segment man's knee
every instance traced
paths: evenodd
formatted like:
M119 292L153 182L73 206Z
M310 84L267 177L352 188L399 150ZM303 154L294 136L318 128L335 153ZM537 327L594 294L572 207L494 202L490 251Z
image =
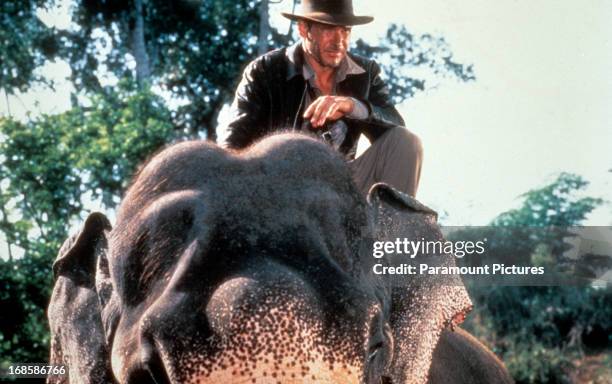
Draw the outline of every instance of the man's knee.
M415 134L411 132L407 129L403 127L395 127L390 130L389 134L389 139L397 146L400 151L413 156L419 159L423 157L423 145L421 139Z

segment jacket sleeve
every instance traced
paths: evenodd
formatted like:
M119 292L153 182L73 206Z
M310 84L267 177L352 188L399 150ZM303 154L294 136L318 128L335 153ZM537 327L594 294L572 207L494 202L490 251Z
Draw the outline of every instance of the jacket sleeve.
M393 104L391 99L389 89L387 85L380 76L381 70L379 66L376 62L372 61L369 69L370 79L370 85L368 98L360 101L365 103L369 110L369 116L367 120L367 127L364 132L370 140L375 139L383 133L390 127L395 126L405 126L405 122Z
M231 108L231 120L228 126L229 133L225 143L226 147L236 149L240 149L248 146L258 139L266 134L266 128L269 124L270 100L269 90L265 81L264 59L258 58L249 64L245 69L243 73L242 78L237 88Z

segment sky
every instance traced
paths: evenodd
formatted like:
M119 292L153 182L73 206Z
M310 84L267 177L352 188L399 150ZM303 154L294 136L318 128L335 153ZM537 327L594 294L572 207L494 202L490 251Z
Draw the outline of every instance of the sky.
M586 195L612 200L612 22L612 1L606 0L454 0L380 0L374 1L354 0L355 13L375 16L373 24L353 28L353 39L362 38L374 43L384 33L391 22L405 24L412 33L430 33L447 39L457 62L473 63L477 80L470 83L444 82L437 88L422 93L398 106L408 128L422 138L425 156L418 199L440 212L444 225L484 225L501 212L518 206L520 194L551 182L562 171L579 174L591 183ZM69 83L60 84L56 91L39 90L8 99L12 114L22 118L27 113L58 113L69 107ZM69 27L68 6L40 15L44 22L62 28ZM586 222L590 225L612 225L612 205L608 204L594 212ZM284 0L271 7L272 24L285 32L288 24L277 12L291 10L291 1ZM59 79L69 75L69 67L64 63L54 63L41 70ZM7 114L7 104L0 100L0 113Z
M419 198L439 210L448 212L448 224L485 224L498 213L518 204L520 194L551 181L560 171L575 172L592 182L589 194L612 199L612 101L612 26L608 21L612 13L612 1L546 0L509 0L483 1L408 0L400 3L386 0L378 0L374 3L363 1L356 2L355 7L376 16L377 28L384 30L388 22L401 22L417 33L430 32L445 37L458 61L473 63L477 80L468 84L447 84L404 103L400 108L409 128L424 140L425 160ZM589 225L612 225L612 209L608 206L591 216Z

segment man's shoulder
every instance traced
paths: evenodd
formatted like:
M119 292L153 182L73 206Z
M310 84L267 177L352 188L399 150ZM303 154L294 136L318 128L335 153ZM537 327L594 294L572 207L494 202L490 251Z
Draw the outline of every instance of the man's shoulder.
M286 47L278 48L261 55L254 59L247 65L247 69L251 71L254 70L260 70L264 71L273 68L277 69L282 66L286 66L287 62L286 55Z
M378 66L378 65L374 59L372 59L356 54L352 52L348 52L348 56L358 65L363 68L366 72L370 72L373 66Z
M260 56L259 57L259 58L267 60L276 60L283 59L286 57L286 53L287 47L282 47L270 51Z

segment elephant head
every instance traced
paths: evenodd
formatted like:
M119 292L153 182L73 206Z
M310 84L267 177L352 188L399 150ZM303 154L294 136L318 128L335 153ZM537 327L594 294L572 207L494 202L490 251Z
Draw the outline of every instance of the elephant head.
M440 237L434 213L414 200L382 184L373 188L368 202L357 192L345 163L330 148L309 137L295 134L282 134L267 138L242 152L230 152L203 141L179 143L159 153L141 169L124 196L113 229L103 215L94 212L85 222L81 231L65 242L54 265L56 280L48 312L52 335L51 363L68 365L69 375L49 378L49 382L94 383L425 383L440 332L467 311L470 304L464 286L428 279L393 285L370 273L371 255L366 239L416 235ZM437 263L452 263L450 255L438 255Z

